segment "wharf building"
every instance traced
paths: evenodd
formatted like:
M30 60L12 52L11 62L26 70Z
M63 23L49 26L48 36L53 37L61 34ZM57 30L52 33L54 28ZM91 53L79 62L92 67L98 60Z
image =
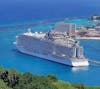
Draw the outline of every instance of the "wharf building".
M76 24L68 23L57 23L56 25L56 29L54 29L61 32L65 32L69 35L67 36L72 36L70 37L75 36L77 27L76 28Z

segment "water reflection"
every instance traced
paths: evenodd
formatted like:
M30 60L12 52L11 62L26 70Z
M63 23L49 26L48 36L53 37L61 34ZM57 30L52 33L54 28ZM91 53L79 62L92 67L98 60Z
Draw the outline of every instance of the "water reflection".
M89 70L89 67L72 67L72 72L86 71Z

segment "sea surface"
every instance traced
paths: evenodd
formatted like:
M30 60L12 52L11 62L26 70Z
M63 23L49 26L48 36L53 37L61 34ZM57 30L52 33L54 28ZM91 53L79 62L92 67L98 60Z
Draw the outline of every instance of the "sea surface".
M50 23L62 20L64 18L68 18L68 17L72 18L73 17L77 18L84 17L88 17L95 14L100 14L100 4L99 6L100 0L1 0L0 3L0 65L5 67L8 68L13 68L19 70L17 71L26 72L30 72L34 74L39 74L43 75L54 74L61 80L70 81L68 82L77 83L81 83L94 86L95 85L99 85L100 87L100 65L91 64L89 67L77 67L79 68L72 67L74 68L71 67L59 64L48 61L41 58L31 56L18 52L16 48L13 44L13 43L15 40L16 35L20 34L21 33L26 32L28 27L31 27L33 32L36 31L46 31L50 29L51 28L47 25L46 24L50 22ZM80 43L84 48L84 53L87 58L94 60L100 61L100 41L98 40L81 40ZM70 21L79 25L83 25L88 23L88 21L86 20L80 20L78 19L77 21L73 20ZM24 26L19 26L19 25L23 25ZM28 26L25 25L28 24ZM44 24L45 22L45 26Z
M13 30L1 31L0 32L0 65L3 66L7 68L13 68L19 70L17 71L26 72L30 72L34 74L46 75L49 74L54 74L61 80L69 81L73 83L82 83L88 85L100 85L100 65L96 65L92 64L88 67L79 67L77 68L73 67L73 68L71 67L59 64L48 61L41 58L35 57L29 55L23 54L17 51L16 47L13 44L13 43L15 40L16 35L27 31L27 29L21 29L15 30L11 29ZM100 41L98 40L81 40L80 44L83 46L84 46L85 56L89 58L90 59L100 61ZM35 27L31 30L34 31L43 31L48 30L48 27L44 26L39 26L41 27Z
M74 17L85 17L98 14L99 16L100 12L100 0L0 0L0 24L9 24L23 22L21 23L26 22L30 22L36 20L42 20L56 18Z

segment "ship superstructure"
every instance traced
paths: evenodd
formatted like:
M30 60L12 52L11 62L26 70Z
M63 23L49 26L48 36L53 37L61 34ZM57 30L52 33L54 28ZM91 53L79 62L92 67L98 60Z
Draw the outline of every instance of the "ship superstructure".
M45 59L55 62L67 65L74 66L88 66L89 64L88 59L84 57L83 51L83 47L79 45L79 41L76 40L70 37L67 32L54 30L51 30L47 32L36 32L34 33L30 31L27 32L19 35L16 38L16 46L17 48L20 52L35 56Z

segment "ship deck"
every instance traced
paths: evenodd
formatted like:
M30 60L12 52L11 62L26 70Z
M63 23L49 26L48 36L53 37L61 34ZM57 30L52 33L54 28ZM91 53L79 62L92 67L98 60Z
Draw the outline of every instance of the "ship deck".
M75 43L73 42L75 41L70 38L62 38L58 37L60 38L55 38L52 40L48 40L46 41L50 41L54 43L55 44L61 45L62 46L73 47ZM23 35L34 37L40 39L42 39L47 40L45 39L46 33L44 33L38 32L40 33L36 32L34 33L30 32L26 32L28 33L24 33Z

